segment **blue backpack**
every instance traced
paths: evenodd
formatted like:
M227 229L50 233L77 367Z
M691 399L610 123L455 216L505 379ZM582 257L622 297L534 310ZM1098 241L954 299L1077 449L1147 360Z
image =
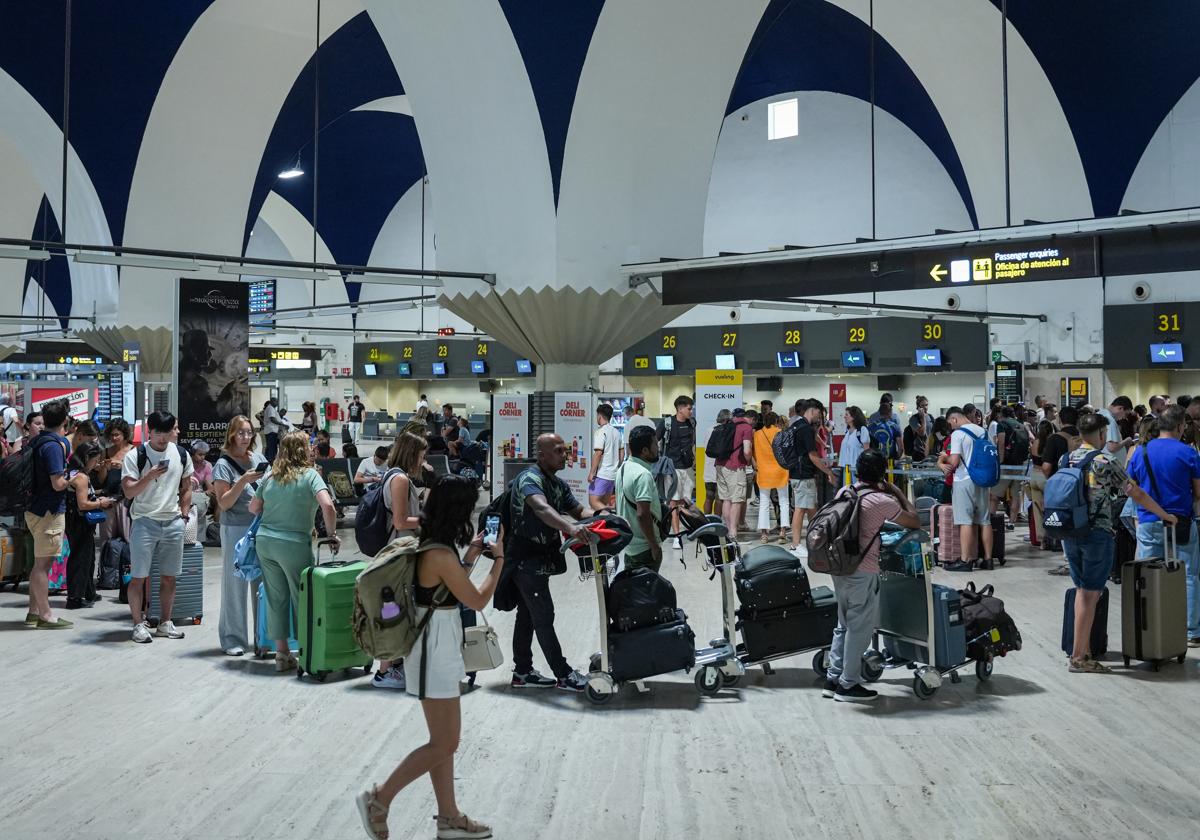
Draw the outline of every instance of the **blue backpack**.
M1093 461L1100 451L1089 452L1075 467L1069 466L1069 453L1061 458L1058 471L1048 480L1044 489L1043 528L1048 536L1059 539L1077 539L1086 537L1092 528L1089 509L1088 475Z
M977 487L989 488L995 486L1000 481L1000 460L998 451L994 443L986 438L986 434L976 435L965 428L959 428L974 441L971 454L967 464L968 475L971 482Z
M868 424L868 429L872 443L872 447L888 458L894 458L897 454L895 426L892 422L880 419Z

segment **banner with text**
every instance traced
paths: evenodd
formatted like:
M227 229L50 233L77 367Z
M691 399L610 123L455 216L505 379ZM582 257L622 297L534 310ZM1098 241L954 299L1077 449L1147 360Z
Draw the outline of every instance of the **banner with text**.
M492 499L505 492L504 469L505 460L530 457L531 447L529 439L529 399L527 395L515 395L497 394L492 396L492 481L491 485Z
M250 415L248 370L249 306L249 286L239 282L222 282L180 277L178 303L178 329L179 343L176 370L178 393L179 435L181 442L203 439L215 450L223 445L227 425L235 415Z
M718 414L723 409L733 409L743 407L743 372L739 370L697 370L695 374L695 410L696 430L697 504L704 505L704 481L715 482L715 476L705 476L704 471L707 466L704 451Z
M29 386L28 411L41 411L47 402L65 399L69 405L69 416L77 420L89 420L94 404L96 387L94 382L77 381L68 385L43 385Z
M586 392L555 393L555 431L564 441L567 447L567 465L559 474L579 501L586 505L587 479L593 454L592 447L594 425L593 394Z

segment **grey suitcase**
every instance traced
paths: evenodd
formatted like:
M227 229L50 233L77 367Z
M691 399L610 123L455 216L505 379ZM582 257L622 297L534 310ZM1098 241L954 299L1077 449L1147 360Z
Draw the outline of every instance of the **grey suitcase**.
M1165 527L1165 558L1142 559L1125 565L1122 571L1122 654L1127 668L1132 660L1150 661L1156 671L1165 660L1175 658L1182 665L1187 651L1186 572L1178 557L1173 528Z
M183 558L181 574L176 578L176 593L171 620L178 624L189 620L193 624L200 624L203 613L203 575L204 547L198 543L191 544L185 543L183 550ZM159 602L160 572L157 564L152 564L150 578L150 605L148 613L150 623L155 626L162 617Z

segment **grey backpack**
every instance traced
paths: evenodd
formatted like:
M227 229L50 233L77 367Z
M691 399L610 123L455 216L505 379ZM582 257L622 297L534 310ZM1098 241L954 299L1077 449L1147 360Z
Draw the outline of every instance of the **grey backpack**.
M859 522L862 499L868 495L882 492L860 485L853 485L848 489L841 491L829 502L817 510L813 516L806 533L807 563L811 571L838 576L854 574L873 542L879 539L880 533L876 533L866 547L861 547Z

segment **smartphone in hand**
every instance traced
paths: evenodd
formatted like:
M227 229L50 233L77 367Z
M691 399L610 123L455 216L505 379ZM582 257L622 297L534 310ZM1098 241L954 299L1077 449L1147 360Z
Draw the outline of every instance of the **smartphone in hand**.
M500 523L500 516L493 514L486 518L483 540L484 545L489 547L495 545L498 539Z

